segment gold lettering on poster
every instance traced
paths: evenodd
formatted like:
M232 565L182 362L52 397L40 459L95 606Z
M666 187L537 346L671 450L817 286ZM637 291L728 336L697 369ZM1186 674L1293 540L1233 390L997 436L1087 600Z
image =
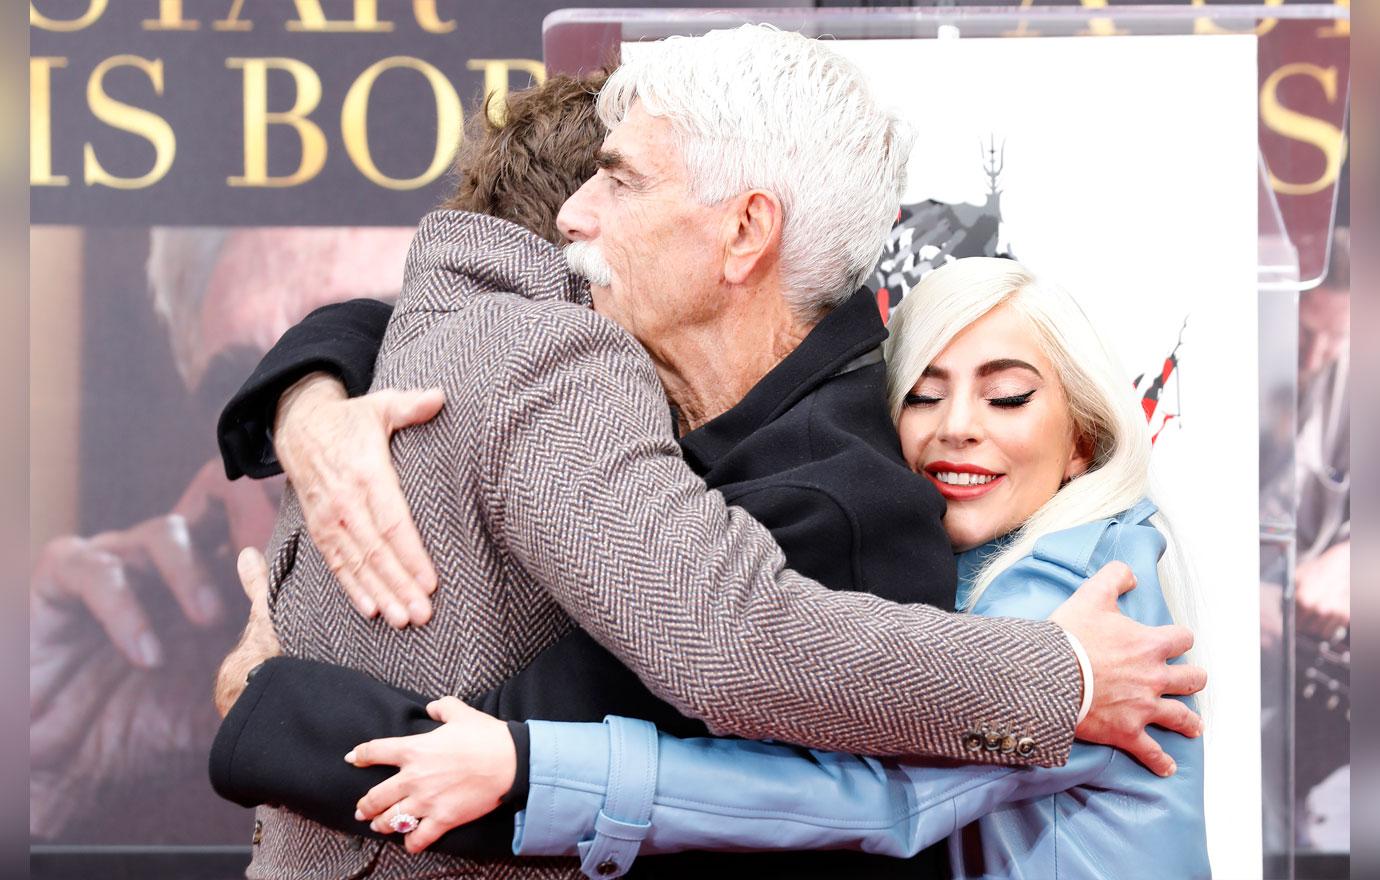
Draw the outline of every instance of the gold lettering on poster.
M1343 18L1335 21L1332 25L1318 29L1317 36L1323 38L1350 38L1350 18ZM1350 10L1350 0L1334 0L1334 5Z
M412 190L428 184L446 171L462 136L463 122L461 102L453 86L443 73L432 65L417 58L397 56L384 59L370 66L357 78L348 91L342 107L341 124L345 148L352 161L366 178L383 187L396 190ZM368 140L368 112L370 96L375 83L382 73L391 69L409 69L419 72L426 78L434 95L437 118L437 137L432 162L424 172L416 177L405 179L392 178L382 173L374 162Z
M144 30L167 31L190 31L199 29L199 21L184 19L183 15L182 0L159 0L159 18L144 20L141 25Z
M102 185L118 189L138 189L150 186L163 178L173 163L176 147L176 137L170 124L162 117L148 110L130 105L110 97L105 90L104 77L109 71L118 67L131 67L146 73L157 96L161 96L164 90L163 63L161 59L152 60L132 55L120 55L106 59L94 69L88 81L87 100L94 116L111 127L138 135L151 142L155 151L155 163L145 175L129 178L110 174L98 162L93 145L89 142L84 145L84 180L87 185Z
M467 69L484 72L484 93L488 103L488 116L495 125L503 125L506 113L506 101L509 91L510 74L514 69L529 73L537 86L546 82L546 72L543 62L531 59L472 59L467 62Z
M440 34L454 32L458 23L454 20L441 20L437 9L436 0L413 0L415 18L420 27L427 32Z
M82 30L100 18L107 6L109 0L90 0L86 11L76 19L53 19L38 11L35 5L35 0L30 0L29 7L29 22L31 26L50 31L61 32L72 32Z
M1264 18L1250 31L1237 31L1221 27L1209 18L1200 18L1195 20L1194 34L1218 34L1253 33L1258 36L1262 36L1270 32L1278 23L1278 19L1272 18ZM1279 6L1283 4L1284 0L1262 0L1265 6ZM1192 5L1201 7L1206 5L1207 0L1192 0Z
M52 169L51 113L52 109L51 90L51 72L53 68L67 67L67 59L58 57L30 57L29 62L30 102L29 135L29 181L31 186L67 186L70 179L64 175L53 175Z
M1294 182L1281 180L1271 170L1269 174L1271 186L1276 192L1289 195L1309 195L1319 192L1336 183L1339 177L1346 149L1344 132L1329 121L1304 114L1284 106L1279 99L1278 90L1280 83L1293 76L1307 76L1319 83L1329 104L1335 103L1338 95L1339 76L1337 67L1323 68L1312 63L1300 62L1284 65L1273 71L1262 86L1260 104L1261 121L1267 128L1288 138L1312 145L1323 153L1326 161L1323 174L1314 181Z
M298 13L298 20L287 22L286 30L297 32L366 33L389 32L394 28L393 22L379 22L378 17L378 0L354 0L354 15L350 21L336 21L326 19L320 0L293 0Z
M239 17L244 5L244 0L236 0L224 19L220 19L212 22L212 28L217 31L247 32L253 29L252 21L242 20Z
M292 187L307 182L316 176L324 166L327 154L327 141L321 129L307 117L318 107L322 94L321 79L310 66L297 59L276 57L272 58L227 58L226 67L243 69L244 175L227 178L229 186L262 187ZM297 133L301 143L301 158L297 170L286 176L269 176L268 171L268 133L270 125L288 125ZM293 76L296 96L292 107L285 111L269 111L267 105L268 73L270 69L284 71Z
M1117 27L1113 19L1109 18L1096 18L1090 20L1087 29L1080 31L1078 35L1097 36L1115 36L1129 34L1128 30ZM1102 9L1107 7L1107 0L1079 0L1084 9Z

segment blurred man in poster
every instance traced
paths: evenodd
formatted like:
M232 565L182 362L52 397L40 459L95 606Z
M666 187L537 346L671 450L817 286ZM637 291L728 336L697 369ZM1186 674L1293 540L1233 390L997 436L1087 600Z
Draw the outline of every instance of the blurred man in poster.
M1292 845L1303 851L1348 852L1350 818L1349 749L1350 503L1349 339L1350 295L1350 227L1340 225L1334 233L1328 273L1321 285L1300 295L1297 415L1292 459L1281 464L1265 485L1262 507L1271 516L1294 521L1294 682L1284 682L1285 616L1283 573L1262 585L1262 674L1266 757L1280 757L1292 736L1292 798L1284 766L1266 773L1266 784L1275 794L1267 799L1266 848L1281 853L1290 845L1288 817L1293 816ZM1294 707L1292 727L1282 705L1287 690L1293 690Z
M191 430L204 441L206 460L164 514L88 537L67 534L49 541L37 555L30 592L30 834L36 839L93 842L203 843L242 838L243 814L212 795L205 781L204 757L218 720L205 694L220 659L234 642L246 607L233 573L233 549L268 541L282 482L229 482L214 452L214 414L244 373L286 329L319 305L361 296L395 297L412 229L324 228L155 228L151 232L147 275L154 308L166 326L179 378L205 414Z

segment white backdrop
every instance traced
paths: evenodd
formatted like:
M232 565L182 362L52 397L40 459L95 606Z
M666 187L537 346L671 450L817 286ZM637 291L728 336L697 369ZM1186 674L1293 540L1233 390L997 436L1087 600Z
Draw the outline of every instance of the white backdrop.
M905 204L929 199L982 206L990 189L980 145L1005 145L1000 187L1001 245L1039 273L1067 287L1118 347L1129 376L1158 373L1184 328L1178 371L1162 393L1162 408L1177 415L1159 435L1155 457L1164 502L1197 572L1202 614L1196 632L1212 679L1207 744L1207 814L1210 852L1215 875L1231 879L1261 876L1256 299L1257 138L1255 37L1243 36L836 41L832 46L864 68L882 101L900 111L917 129ZM625 56L649 49L644 45L624 45Z

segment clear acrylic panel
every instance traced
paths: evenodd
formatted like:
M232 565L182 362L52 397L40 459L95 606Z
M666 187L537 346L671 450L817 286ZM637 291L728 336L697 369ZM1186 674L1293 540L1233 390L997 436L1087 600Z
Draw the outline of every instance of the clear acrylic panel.
M617 10L569 9L550 14L544 24L544 52L549 69L575 72L617 62L625 46L675 35L695 35L752 21L840 41L948 40L1089 38L1134 41L1156 36L1213 38L1236 34L1253 39L1258 88L1242 97L1258 115L1257 144L1236 159L1240 171L1255 180L1255 209L1232 222L1255 222L1254 301L1248 315L1253 324L1255 375L1242 374L1256 399L1253 418L1258 424L1258 478L1243 484L1250 512L1259 511L1255 550L1243 566L1258 567L1261 630L1250 637L1259 648L1260 757L1249 786L1259 785L1258 846L1238 836L1214 849L1215 869L1230 877L1242 862L1216 863L1222 849L1249 849L1255 877L1325 876L1339 864L1305 861L1297 846L1305 816L1295 777L1301 758L1296 732L1301 701L1326 706L1335 701L1344 645L1311 648L1295 629L1294 576L1299 488L1296 481L1296 439L1299 426L1299 295L1321 283L1328 270L1345 142L1349 73L1349 7L1329 4L1249 5L982 8L933 3L905 9ZM1258 718L1215 717L1209 721L1235 738ZM1239 612L1254 621L1255 596L1242 596ZM1177 348L1165 362L1165 377L1178 367ZM1161 64L1170 69L1177 60L1167 53Z

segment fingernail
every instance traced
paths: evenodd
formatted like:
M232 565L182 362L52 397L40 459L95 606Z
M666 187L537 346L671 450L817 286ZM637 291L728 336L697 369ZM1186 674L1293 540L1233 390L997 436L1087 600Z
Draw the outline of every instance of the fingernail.
M162 661L161 645L153 634L146 632L138 637L136 644L136 654L140 661L145 667L152 668L159 666Z
M1171 761L1163 775L1166 777L1173 776L1177 769L1177 766L1175 762Z
M390 604L385 612L386 618L391 625L400 629L406 627L409 621L408 613L400 606L395 604Z
M365 821L365 816L361 811L357 809L354 814L355 821Z
M345 762L352 764L356 763L355 762L356 754L353 750L346 754L344 758Z
M378 612L378 608L375 602L370 597L361 597L359 600L359 607L362 614L369 618L373 618Z
M426 621L429 617L430 611L430 607L429 603L422 600L416 600L408 605L411 619L420 623Z

